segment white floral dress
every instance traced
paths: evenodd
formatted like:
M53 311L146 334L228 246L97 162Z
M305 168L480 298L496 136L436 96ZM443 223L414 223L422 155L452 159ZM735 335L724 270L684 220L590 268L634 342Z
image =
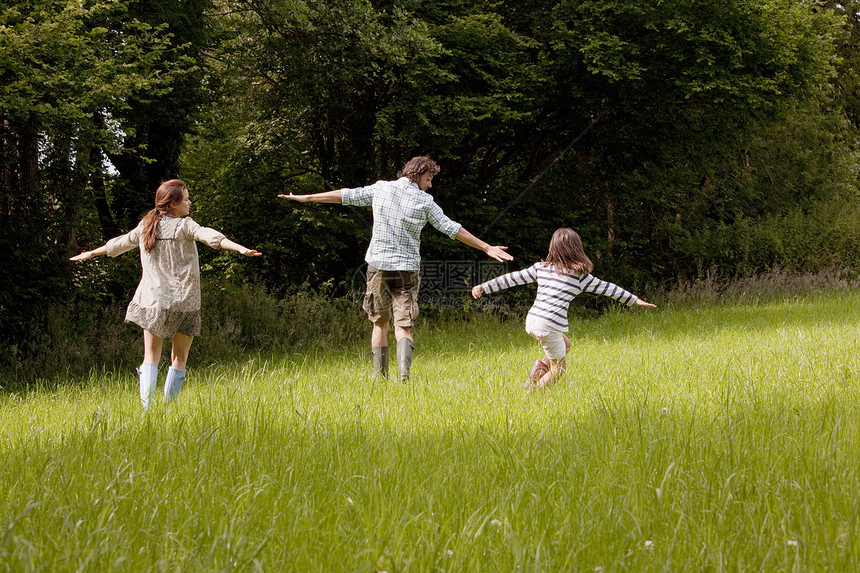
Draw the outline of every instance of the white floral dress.
M110 240L106 244L107 256L115 257L137 247L141 254L142 277L134 296L128 307L125 320L137 324L159 338L172 338L177 332L190 336L200 335L201 311L200 274L196 241L203 242L213 248L219 248L221 240L225 238L223 234L213 229L201 226L190 218L163 217L156 228L156 244L150 253L143 248L143 222L130 232Z

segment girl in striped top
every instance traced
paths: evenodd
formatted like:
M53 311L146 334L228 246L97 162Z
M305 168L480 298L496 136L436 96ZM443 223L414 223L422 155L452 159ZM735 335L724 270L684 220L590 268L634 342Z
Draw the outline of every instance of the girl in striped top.
M585 253L579 235L571 228L560 228L552 236L547 259L522 270L509 273L473 287L472 296L479 299L484 293L492 293L515 286L537 282L537 296L526 317L526 332L539 341L545 352L544 358L537 360L526 382L527 390L547 388L558 380L564 372L566 365L565 356L572 343L565 334L569 330L568 315L569 304L579 293L586 292L604 295L630 306L634 305L651 308L656 307L612 283L603 281L591 275L593 264Z

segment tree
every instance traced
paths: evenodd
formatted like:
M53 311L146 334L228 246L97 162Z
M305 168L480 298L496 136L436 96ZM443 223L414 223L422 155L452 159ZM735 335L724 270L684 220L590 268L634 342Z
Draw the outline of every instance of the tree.
M203 54L214 43L208 12L214 4L209 0L138 0L130 3L125 17L158 28L170 39L170 49L162 54L157 66L170 74L159 88L138 92L127 99L123 108L115 111L113 119L122 125L125 136L121 147L104 150L118 173L111 186L109 214L102 212L103 229L106 236L113 236L134 226L144 212L152 208L152 198L154 191L162 181L178 176L180 155L185 138L190 132L201 107L207 104L207 91L204 82Z
M224 143L220 128L203 135L194 149L222 149L217 178L201 174L203 162L190 153L186 166L219 197L203 207L239 221L247 234L263 236L274 265L264 270L266 283L313 281L347 278L360 264L368 227L359 213L311 210L300 214L273 203L272 197L286 187L305 190L363 184L392 174L413 153L430 153L443 162L433 193L444 209L467 226L513 246L521 257L543 257L548 237L557 226L572 225L580 229L601 263L629 273L622 280L673 278L694 268L686 239L711 220L723 226L764 214L756 185L733 185L755 133L820 100L835 66L834 39L839 27L831 13L791 0L764 3L747 0L643 3L626 0L519 0L505 3L326 0L322 2L249 0L223 3L234 9L227 21L236 34L218 55L223 70L240 88L224 105L231 111L243 106L249 111L231 117L230 143ZM447 240L428 232L424 250L426 257L457 257ZM599 117L585 138L570 146Z
M751 1L634 3L622 0L617 2L563 1L554 8L547 61L557 82L547 94L557 102L553 121L544 125L550 142L566 120L561 110L583 108L603 113L594 133L556 173L564 181L574 182L568 207L559 213L569 221L584 221L584 234L605 264L623 266L631 276L672 279L696 269L677 240L678 234L693 233L708 220L728 226L762 203L756 195L743 196L750 188L732 185L739 159L756 133L772 122L785 121L800 102L819 100L835 66L833 39L837 29L832 17L805 3L782 1L764 3ZM549 183L544 191L557 197L565 191Z
M511 31L488 6L463 1L444 6L433 3L376 3L352 0L320 2L232 2L226 26L236 34L216 56L236 90L222 104L231 117L230 142L221 141L224 114L218 112L211 133L226 154L212 161L213 139L203 138L185 165L199 185L231 190L217 195L208 214L219 213L226 227L254 221L267 253L264 270L267 285L301 282L307 277L316 283L333 276L346 281L361 264L363 253L355 248L369 237L369 212L299 213L272 204L275 194L288 187L310 191L326 187L360 186L379 178L391 178L409 157L422 152L448 158L440 179L478 181L483 177L496 177L506 162L511 162L516 141L512 129L531 114L525 92L536 89L527 69L535 67L536 50L529 40ZM458 192L453 185L439 195L443 203ZM204 172L213 162L221 166L216 178ZM463 167L481 165L478 172Z
M126 1L100 1L61 3L42 1L20 1L4 7L0 13L0 139L0 202L0 242L4 247L5 264L0 267L0 333L21 348L37 329L39 316L51 302L67 298L74 277L67 260L69 252L77 249L79 232L92 232L94 222L88 205L95 199L104 201L105 184L106 170L104 151L115 154L124 147L133 127L121 121L131 102L170 92L174 81L185 74L189 61L164 58L174 47L164 26L150 24L129 16Z

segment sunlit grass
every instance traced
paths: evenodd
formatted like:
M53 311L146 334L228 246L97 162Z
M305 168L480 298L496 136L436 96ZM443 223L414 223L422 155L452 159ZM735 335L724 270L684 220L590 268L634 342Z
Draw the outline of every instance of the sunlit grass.
M538 351L520 322L505 324L484 316L471 323L424 324L417 334L416 360L410 383L373 381L368 350L363 345L259 357L231 364L194 365L178 402L140 411L133 371L103 372L25 392L0 394L0 568L12 571L129 570L471 571L475 570L588 571L857 570L860 565L860 434L857 423L860 376L860 294L843 293L757 303L648 311L620 309L595 320L573 322L567 375L550 391L526 396L521 385Z

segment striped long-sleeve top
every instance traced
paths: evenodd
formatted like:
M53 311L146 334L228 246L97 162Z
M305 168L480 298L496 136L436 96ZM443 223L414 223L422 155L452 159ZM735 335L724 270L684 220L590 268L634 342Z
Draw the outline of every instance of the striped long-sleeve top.
M503 275L482 284L485 293L492 293L512 287L537 282L537 296L527 316L527 321L537 321L553 329L567 332L569 328L568 319L569 304L579 293L586 292L607 296L629 306L633 305L638 299L635 295L610 282L603 281L589 274L583 276L556 273L547 263L538 262L528 268Z

